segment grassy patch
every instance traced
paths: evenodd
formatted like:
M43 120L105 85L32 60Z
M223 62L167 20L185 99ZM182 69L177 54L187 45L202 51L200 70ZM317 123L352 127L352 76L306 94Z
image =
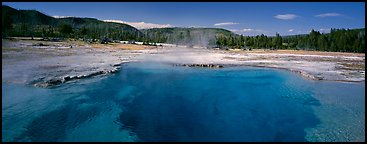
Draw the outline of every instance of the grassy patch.
M140 45L134 44L120 44L112 43L110 44L92 44L91 46L94 48L111 48L125 50L138 50L153 49L157 47L153 46Z

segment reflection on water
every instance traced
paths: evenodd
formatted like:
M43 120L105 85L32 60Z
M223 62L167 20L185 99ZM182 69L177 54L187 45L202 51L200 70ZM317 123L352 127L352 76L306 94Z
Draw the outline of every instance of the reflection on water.
M173 67L169 65L155 64L131 63L123 66L121 71L108 77L99 77L68 84L52 89L43 89L2 83L3 90L2 95L2 137L2 141L364 141L364 104L364 83L347 83L323 82L306 80L292 73L282 70L246 67L235 67L220 69Z

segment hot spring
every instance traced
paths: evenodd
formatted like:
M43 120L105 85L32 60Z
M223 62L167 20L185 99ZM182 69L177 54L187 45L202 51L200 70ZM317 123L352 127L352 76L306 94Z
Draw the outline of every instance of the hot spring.
M2 141L282 141L365 141L365 82L354 83L319 81L309 80L289 71L274 69L236 66L219 69L183 67L176 67L165 64L143 63L130 63L122 65L120 72L107 76L101 76L67 83L55 88L47 89L14 84L2 83Z

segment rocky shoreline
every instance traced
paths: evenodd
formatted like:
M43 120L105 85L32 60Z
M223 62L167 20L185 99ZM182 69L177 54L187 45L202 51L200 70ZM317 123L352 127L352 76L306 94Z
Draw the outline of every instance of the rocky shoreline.
M47 88L51 88L67 82L80 79L90 78L95 76L104 75L105 75L117 72L121 67L122 62L121 64L114 64L113 67L115 69L109 70L103 70L90 73L82 75L77 75L71 76L67 75L62 77L53 78L49 80L45 81L42 79L37 80L30 83L32 85L36 87Z
M199 67L214 68L223 68L223 66L222 65L214 64L174 64L174 66L178 66L189 67Z
M111 44L104 47L99 44L97 49L92 45L85 44L57 43L58 46L76 45L72 48L58 48L53 46L53 43L49 43L40 49L36 41L22 41L2 41L2 78L3 82L30 84L37 87L50 88L71 81L114 73L121 68L123 63L132 62L149 62L170 63L174 66L193 67L212 68L214 69L229 66L249 66L285 69L297 73L306 78L316 80L359 82L365 80L365 68L364 64L365 60L364 54L355 55L350 53L346 54L340 53L334 55L327 53L320 53L323 55L311 54L303 54L267 52L245 52L241 53L218 50L198 49L193 49L181 47L166 47L154 49L146 49L132 50L120 49L124 46L115 47Z

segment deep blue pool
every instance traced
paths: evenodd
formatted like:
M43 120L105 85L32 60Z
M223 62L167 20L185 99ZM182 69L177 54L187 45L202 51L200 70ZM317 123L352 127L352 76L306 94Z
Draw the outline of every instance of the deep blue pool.
M283 70L265 68L243 67L229 67L221 69L174 67L170 65L146 63L132 63L123 65L120 72L104 77L97 77L73 82L51 89L45 89L19 85L2 83L2 141L365 141L365 82L351 83L315 81L305 79L296 74Z

